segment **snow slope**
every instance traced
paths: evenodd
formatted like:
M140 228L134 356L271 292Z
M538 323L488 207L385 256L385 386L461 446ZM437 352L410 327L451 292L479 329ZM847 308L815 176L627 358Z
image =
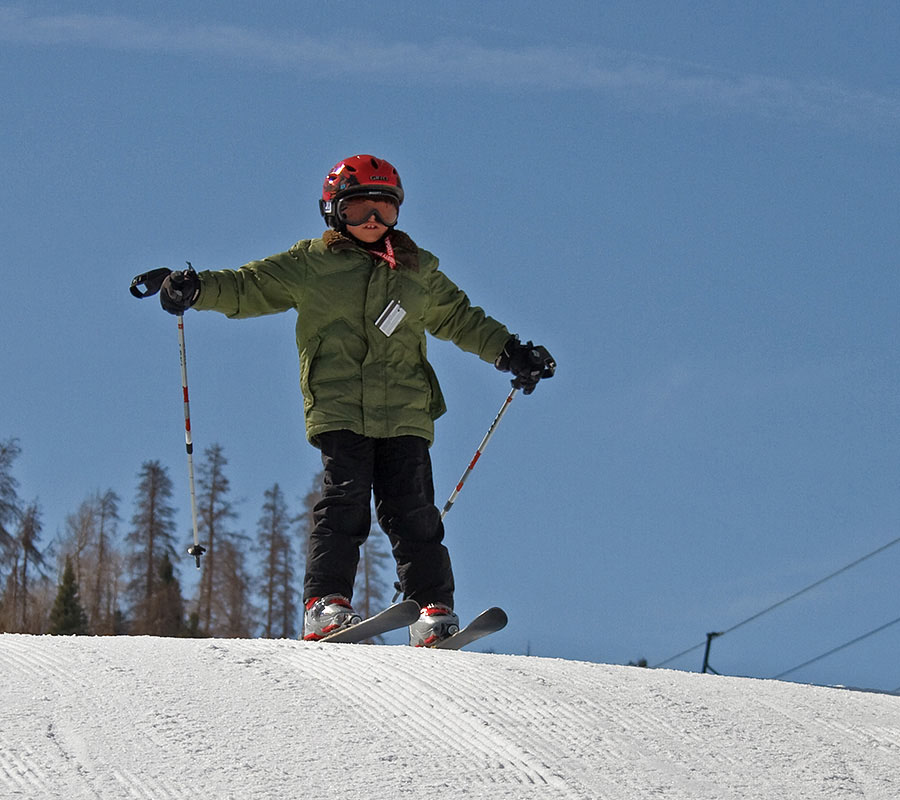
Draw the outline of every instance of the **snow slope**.
M784 683L513 656L414 650L406 647L309 644L294 641L39 637L0 635L0 798L135 799L365 798L571 799L710 798L900 798L900 697Z

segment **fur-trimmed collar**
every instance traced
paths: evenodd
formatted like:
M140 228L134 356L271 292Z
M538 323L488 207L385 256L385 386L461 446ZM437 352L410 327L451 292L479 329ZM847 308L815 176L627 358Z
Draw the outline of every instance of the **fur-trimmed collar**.
M404 232L394 229L389 234L398 266L415 271L419 270L418 255L418 248L414 241ZM322 239L326 247L333 252L339 252L352 249L365 249L362 245L336 230L330 229L323 233Z

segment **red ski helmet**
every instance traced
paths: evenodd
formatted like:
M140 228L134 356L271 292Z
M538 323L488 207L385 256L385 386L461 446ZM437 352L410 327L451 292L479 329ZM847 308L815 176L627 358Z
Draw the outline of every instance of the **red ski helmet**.
M331 170L324 180L320 211L329 227L336 227L338 220L336 214L336 205L338 200L355 195L366 195L387 196L396 200L398 206L403 203L404 193L398 171L387 161L371 155L364 154L349 157L337 163Z

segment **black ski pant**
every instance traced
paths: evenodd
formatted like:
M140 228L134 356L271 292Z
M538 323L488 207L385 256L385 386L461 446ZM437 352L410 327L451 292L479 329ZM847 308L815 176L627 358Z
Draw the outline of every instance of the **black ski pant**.
M435 504L432 471L428 442L421 437L407 436L378 439L362 436L346 429L319 434L316 441L321 450L324 473L321 499L314 508L314 527L310 535L304 584L304 600L337 592L351 599L361 548L371 529L371 498L373 494L378 522L389 538L396 563L399 583L405 598L412 598L424 606L429 603L453 604L454 582L448 550L443 544L444 528Z

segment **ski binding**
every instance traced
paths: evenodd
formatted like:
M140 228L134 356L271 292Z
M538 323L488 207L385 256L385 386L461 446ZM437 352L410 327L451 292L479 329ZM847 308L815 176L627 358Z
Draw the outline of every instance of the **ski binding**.
M418 619L420 611L418 603L412 599L407 599L393 605L354 625L341 628L315 641L333 643L358 643L394 630L411 625Z
M500 607L493 607L484 611L473 619L470 623L454 634L434 645L432 649L457 650L483 637L501 630L507 625L508 619L507 614Z

